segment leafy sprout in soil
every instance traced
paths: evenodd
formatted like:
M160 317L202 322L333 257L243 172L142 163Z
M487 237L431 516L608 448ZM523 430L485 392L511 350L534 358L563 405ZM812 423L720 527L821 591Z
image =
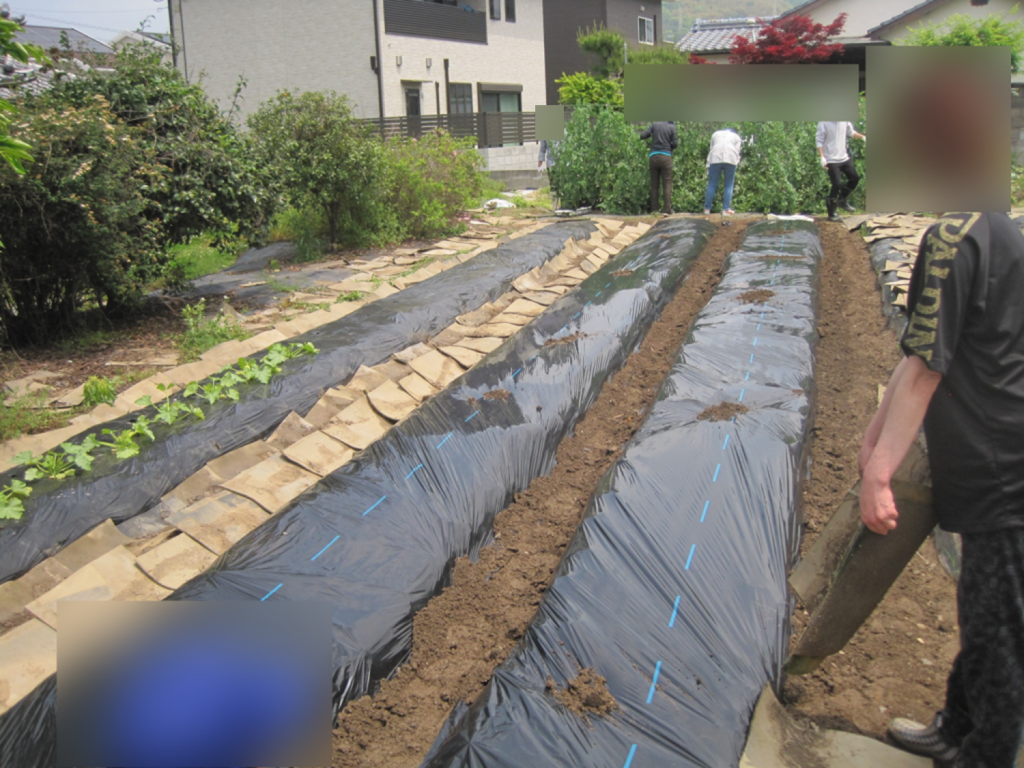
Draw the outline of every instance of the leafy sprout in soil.
M108 379L104 377L92 376L87 379L83 386L83 403L88 407L94 407L103 404L112 405L116 399L117 395L114 384Z
M180 400L171 400L168 396L173 393L173 386L157 383L156 388L167 398L155 405L150 394L135 400L135 405L146 407L153 406L155 410L153 418L140 414L130 428L120 431L104 428L101 433L106 439L89 434L79 444L63 443L59 451L49 451L37 458L29 450L18 454L12 463L26 467L23 479L14 479L0 491L0 519L19 520L24 514L24 501L33 491L26 483L45 478L61 480L74 476L78 471L87 472L91 470L94 459L92 452L101 447L109 448L121 461L140 454L139 438L145 438L152 442L156 440L152 427L158 423L170 426L187 417L203 420L205 415L200 405L184 402L188 398L198 398L211 405L223 399L237 402L241 396L234 384L256 381L267 383L273 375L280 372L285 361L307 355L316 355L319 350L311 343L273 344L259 362L244 357L238 361L237 367L229 366L204 386L192 381L185 387Z

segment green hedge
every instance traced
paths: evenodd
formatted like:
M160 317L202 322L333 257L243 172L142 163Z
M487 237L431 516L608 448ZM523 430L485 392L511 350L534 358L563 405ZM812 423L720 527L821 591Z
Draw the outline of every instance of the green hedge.
M674 153L673 207L678 212L701 212L707 183L706 161L712 132L723 127L735 127L744 139L754 138L753 146L745 145L743 157L737 171L733 203L734 210L783 214L824 212L828 181L818 161L814 140L817 123L744 122L736 123L677 123L680 144ZM610 107L578 106L566 126L566 139L553 149L555 164L551 171L552 189L565 207L593 206L608 212L634 215L647 211L649 194L648 143L638 137L643 126L627 123L621 111ZM859 173L864 177L864 143L852 139L848 144ZM857 207L863 207L864 180L850 200ZM863 98L857 128L866 134ZM715 205L720 205L721 187Z

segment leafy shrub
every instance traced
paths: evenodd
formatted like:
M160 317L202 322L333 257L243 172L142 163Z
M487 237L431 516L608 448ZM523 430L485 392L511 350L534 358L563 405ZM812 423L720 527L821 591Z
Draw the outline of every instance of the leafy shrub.
M370 137L370 129L354 120L347 97L325 92L307 92L297 96L283 92L266 102L249 119L256 161L279 181L280 189L294 208L319 210L324 220L329 245L370 245L392 239L398 227L393 213L386 204L391 178L383 143Z
M220 314L209 320L205 318L206 303L204 299L191 306L183 308L182 315L186 325L186 330L177 344L187 360L195 359L204 352L223 342L235 339L243 340L250 335L244 328Z
M559 99L561 104L568 105L607 105L620 108L624 106L624 100L622 84L622 80L611 80L599 78L587 73L577 73L564 76L556 81L559 85Z
M172 292L183 292L191 289L193 280L222 270L232 265L246 248L246 243L240 238L209 232L186 243L173 246L168 249L168 260L163 269L164 288Z
M103 377L92 376L88 378L83 387L83 401L84 405L91 408L103 404L112 405L116 399L117 394L114 386L109 380Z
M443 235L453 231L453 221L459 212L474 204L483 190L481 167L482 158L474 148L472 139L456 139L446 132L438 130L424 135L419 139L391 139L386 143L391 166L390 177L393 181L388 201L402 236L420 239Z
M679 211L701 211L708 177L705 165L712 132L723 127L735 127L743 138L753 140L744 147L742 160L737 170L733 207L739 211L773 212L782 214L823 212L828 183L818 161L815 143L816 123L747 122L739 123L678 123L679 145L674 154L673 207ZM589 106L576 108L566 126L566 139L554 148L555 165L550 172L552 190L565 208L591 205L612 212L634 215L646 211L649 192L648 143L639 139L640 127L627 123L621 111L605 107ZM848 148L860 174L864 175L864 144L851 140ZM863 181L850 200L854 205L863 204ZM864 102L861 98L859 125L864 129Z
M14 136L33 145L38 162L30 165L25 176L0 171L0 226L6 245L0 277L0 308L5 334L11 343L44 343L76 326L82 306L97 306L110 318L135 307L142 297L144 287L160 274L163 259L162 228L147 195L150 189L161 184L164 172L140 131L117 120L102 97L92 97L80 108L39 103L25 106L21 118L10 127Z
M76 70L74 78L59 78L55 88L40 98L58 108L66 105L81 108L101 94L119 120L144 132L158 163L168 171L145 193L156 204L151 214L162 223L168 242L181 243L210 231L227 236L235 232L251 240L261 240L276 203L268 186L267 169L260 165L250 150L248 138L240 135L198 83L188 84L180 72L162 60L161 54L148 46L123 46L116 56L112 72L94 68L84 72Z
M287 207L277 215L270 235L274 241L288 240L296 246L294 261L302 263L315 260L325 252L329 244L326 224L322 212L316 209Z
M1010 48L1011 64L1011 72L1018 73L1021 68L1024 45L1024 24L1009 17L1006 13L990 15L977 20L966 14L953 14L946 18L941 25L932 24L910 29L906 37L896 44L915 46L1004 46ZM1014 6L1012 13L1017 14L1017 6Z

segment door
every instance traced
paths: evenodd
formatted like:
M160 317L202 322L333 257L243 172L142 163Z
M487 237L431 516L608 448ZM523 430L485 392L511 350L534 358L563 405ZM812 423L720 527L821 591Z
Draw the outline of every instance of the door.
M419 138L421 134L421 96L419 87L413 88L405 88L406 111L408 127L407 136L414 138Z

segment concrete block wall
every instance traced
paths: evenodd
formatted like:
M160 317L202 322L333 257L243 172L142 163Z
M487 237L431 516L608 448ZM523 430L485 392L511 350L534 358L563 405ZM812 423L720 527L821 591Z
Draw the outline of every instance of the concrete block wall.
M521 171L536 171L539 153L539 142L527 142L521 146L486 148L477 150L484 157L485 163L484 170L491 173L498 172Z

